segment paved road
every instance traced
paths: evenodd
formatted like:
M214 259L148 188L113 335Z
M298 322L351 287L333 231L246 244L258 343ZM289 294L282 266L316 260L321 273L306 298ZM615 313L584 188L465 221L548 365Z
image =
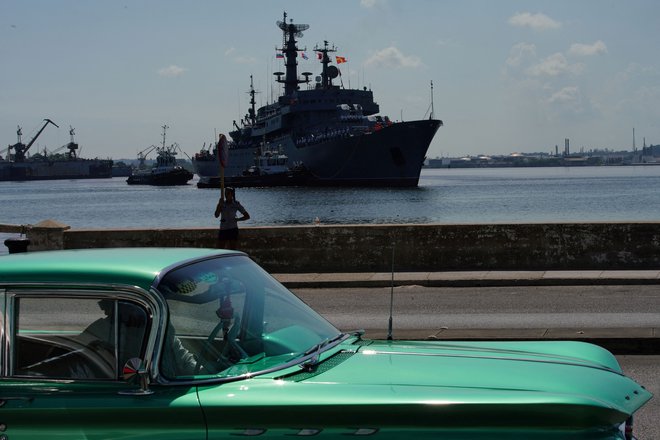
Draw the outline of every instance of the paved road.
M410 330L424 330L430 335L449 329L521 329L540 328L555 329L570 328L574 329L607 328L611 329L630 328L645 328L660 329L660 287L644 285L627 285L623 286L546 286L524 287L438 287L404 286L394 288L393 305L394 331L404 335ZM362 328L369 332L381 334L387 327L390 304L390 288L340 288L324 289L300 288L291 290L342 330Z
M572 329L582 328L587 334L590 328L610 329L616 335L624 329L639 329L650 327L654 332L660 329L660 290L658 286L629 285L625 286L569 286L438 288L415 286L394 288L394 338L412 335L429 335L439 331L440 338L444 329L488 329L496 331L503 327L514 331L526 336L525 330L530 327L555 330L563 328ZM297 288L294 292L338 327L345 330L360 328L367 329L367 337L383 337L386 333L390 302L390 288L339 288L325 289ZM651 391L656 396L635 415L635 433L639 440L660 440L660 353L651 356L617 355L624 372ZM660 337L660 333L654 333L654 337Z

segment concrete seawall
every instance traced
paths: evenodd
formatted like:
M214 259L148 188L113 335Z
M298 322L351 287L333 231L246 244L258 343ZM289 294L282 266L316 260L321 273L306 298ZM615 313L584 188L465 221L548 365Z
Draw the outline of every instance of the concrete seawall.
M246 252L269 271L278 273L389 272L392 268L392 257L394 253L394 271L399 272L477 270L481 271L534 270L637 270L656 269L660 267L660 222L618 223L477 224L371 225L341 225L246 227L241 229L240 249ZM95 247L134 247L138 246L215 247L216 228L178 229L127 229L79 230L51 221L26 228L31 250L88 248Z

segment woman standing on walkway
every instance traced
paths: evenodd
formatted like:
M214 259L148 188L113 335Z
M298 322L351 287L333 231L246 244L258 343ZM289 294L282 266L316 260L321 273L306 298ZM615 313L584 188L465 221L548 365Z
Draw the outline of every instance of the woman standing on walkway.
M243 206L235 198L235 189L229 187L225 189L223 198L222 192L215 210L215 218L220 217L220 228L218 232L218 247L228 249L236 249L236 245L238 240L238 222L249 220L250 216ZM241 213L242 217L237 217L237 212Z

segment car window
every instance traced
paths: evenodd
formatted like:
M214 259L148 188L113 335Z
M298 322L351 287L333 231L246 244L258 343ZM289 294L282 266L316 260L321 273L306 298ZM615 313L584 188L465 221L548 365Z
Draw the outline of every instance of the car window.
M129 358L142 356L148 320L148 315L142 307L134 303L112 299L76 298L47 298L40 297L16 297L14 310L15 318L12 349L12 375L36 377L51 379L95 379L118 380L122 367Z
M159 370L168 379L189 379L196 376L231 377L275 367L298 357L314 345L338 335L339 331L248 258L244 256L228 256L193 263L173 270L165 275L156 287L168 302L169 318Z
M221 363L216 365L207 362L203 369L199 361L208 355L219 359L221 353L211 347L219 341L225 341L230 337L237 338L236 332L240 329L246 298L245 286L237 280L230 280L226 278L215 280L213 298L200 303L169 299L168 303L170 310L170 321L167 329L161 365L161 371L167 378L188 377L199 374L204 375L215 374L229 366ZM177 293L185 295L193 295L200 290L207 292L210 286L203 281L194 282L194 290L187 290L186 284L187 280L184 276L183 281L177 283Z

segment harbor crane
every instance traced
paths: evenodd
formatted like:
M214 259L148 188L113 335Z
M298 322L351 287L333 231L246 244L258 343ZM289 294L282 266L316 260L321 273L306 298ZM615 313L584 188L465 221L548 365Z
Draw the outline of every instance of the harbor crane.
M68 159L76 159L77 155L76 150L80 149L79 148L79 146L74 140L75 130L70 124L69 128L70 128L69 132L70 136L70 142L64 146L62 147L66 147L69 151L66 153Z
M74 140L75 130L71 125L70 127L69 133L71 137L70 142L55 149L56 150L48 151L44 148L44 157L52 156L66 148L69 150L66 154L66 158L70 160L75 160L77 157L76 149L77 151L79 148L78 144Z
M147 155L159 147L155 146L157 145L152 145L142 150L137 154L139 163L138 164L138 169L145 169L146 167L145 162Z
M8 147L8 150L14 149L14 162L24 162L26 155L26 153L35 142L40 135L49 123L59 128L59 126L49 119L44 119L45 123L27 145L23 144L21 140L22 130L20 126L19 126L17 131L18 141L17 143ZM9 150L8 155L9 157Z

